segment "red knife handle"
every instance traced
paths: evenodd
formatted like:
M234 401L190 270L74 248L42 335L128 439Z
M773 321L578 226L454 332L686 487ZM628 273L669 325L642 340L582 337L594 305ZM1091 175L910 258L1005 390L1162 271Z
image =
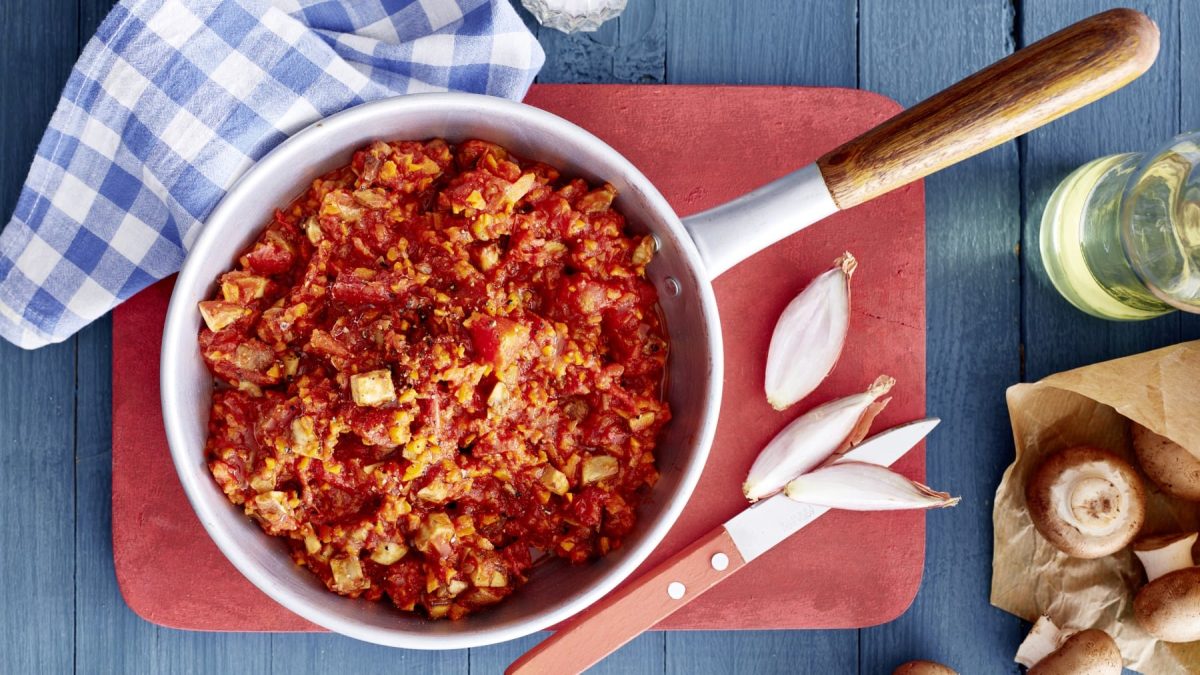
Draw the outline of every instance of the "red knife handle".
M617 589L560 626L556 632L510 665L505 672L511 675L526 673L578 673L598 662L700 595L746 564L724 527L718 527L649 572Z

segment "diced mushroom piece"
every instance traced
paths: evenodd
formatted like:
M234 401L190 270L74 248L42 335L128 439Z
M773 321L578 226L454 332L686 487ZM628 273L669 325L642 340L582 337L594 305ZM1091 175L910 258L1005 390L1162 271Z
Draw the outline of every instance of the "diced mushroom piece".
M446 513L434 513L429 515L418 530L413 542L417 549L423 553L429 554L434 551L447 556L451 551L450 545L455 535L454 524Z
M293 444L292 451L297 454L315 458L321 458L321 445L316 433L314 420L310 417L305 415L296 418L292 421L291 426Z
M449 495L450 489L443 480L437 478L417 491L417 496L423 500L434 503L441 503L445 502Z
M357 406L372 407L395 401L396 394L389 369L381 369L350 376L350 383L353 400Z
M507 571L503 564L493 555L479 560L471 575L471 581L475 586L483 588L498 588L507 586Z
M199 303L199 310L208 328L214 332L218 332L253 312L250 309L234 303L214 300L215 301L203 301Z
M632 253L631 262L635 265L644 265L650 262L656 249L655 239L651 236L647 234L639 243Z
M567 476L562 472L551 466L545 466L542 471L540 476L540 480L543 485L553 493L561 496L567 492L569 488Z
M356 556L344 555L330 559L330 566L333 578L332 589L340 593L352 593L370 588L370 580L363 575L361 563Z
M299 526L293 508L289 505L290 495L282 491L268 491L256 495L253 500L253 513L262 520L268 532L272 534L294 530Z
M262 298L269 282L266 278L245 272L235 271L223 275L221 279L221 288L223 299L227 302L244 304Z
M618 473L618 461L616 457L602 455L590 457L584 460L582 471L582 479L585 484L595 483L615 475Z
M381 565L391 565L403 558L407 554L407 549L403 544L396 542L383 542L375 548L370 556L371 560Z

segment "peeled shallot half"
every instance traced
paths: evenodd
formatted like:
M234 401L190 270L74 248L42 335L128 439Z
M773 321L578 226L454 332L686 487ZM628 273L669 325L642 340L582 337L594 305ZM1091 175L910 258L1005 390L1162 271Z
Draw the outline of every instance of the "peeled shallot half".
M765 392L769 403L777 410L783 410L799 401L815 390L831 371L839 358L846 340L850 318L850 279L857 265L856 259L848 251L834 262L834 267L815 278L785 309L776 324L769 347L765 378Z
M845 510L874 511L941 508L953 506L961 500L912 480L884 466L862 462L842 460L799 476L786 485L785 494L793 500L813 505Z

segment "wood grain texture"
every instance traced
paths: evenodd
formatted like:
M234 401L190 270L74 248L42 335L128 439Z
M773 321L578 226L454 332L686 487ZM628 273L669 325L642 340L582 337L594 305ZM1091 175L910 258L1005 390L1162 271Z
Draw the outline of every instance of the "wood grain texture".
M6 581L0 589L0 673L70 672L75 664L74 634L76 601L73 582L76 553L74 544L75 344L74 339L29 353L0 340L0 520L0 576ZM36 3L0 2L0 61L6 73L0 83L0 214L10 215L42 131L77 52L76 25L78 8L73 0L48 0ZM55 25L70 27L65 31L49 30Z
M1200 64L1200 4L1188 2L1141 0L1136 4L1164 27L1159 63L1128 89L1035 133L1022 143L1026 216L1021 270L1014 268L1020 239L1014 232L1022 208L1015 190L1017 144L1008 144L928 180L929 409L946 420L930 442L930 483L963 490L964 505L930 520L926 578L913 608L896 622L863 631L860 664L858 631L694 632L644 635L593 670L602 673L884 673L906 658L936 658L966 672L1017 672L1009 658L1016 639L1010 618L989 607L984 597L990 566L988 518L997 469L1012 456L1001 406L1002 385L1015 379L1023 337L1028 380L1064 368L1200 335L1200 319L1179 314L1143 324L1115 324L1089 319L1058 297L1040 272L1036 249L1037 222L1049 191L1074 166L1105 153L1153 148L1178 130L1200 127L1200 90L1193 81ZM0 345L0 508L10 508L0 533L23 546L0 549L0 574L9 579L32 573L32 586L10 586L0 592L0 672L220 672L236 662L240 669L294 675L321 667L358 672L463 672L462 653L398 652L324 635L268 636L198 634L162 629L146 624L126 608L116 588L109 547L107 437L106 329L101 324L78 337L77 427L70 424L75 358L69 344L28 355ZM668 82L765 83L852 86L861 67L861 87L882 91L909 105L1001 54L1014 29L1021 43L1048 34L1070 21L1120 3L1116 0L922 0L918 2L746 0L631 0L626 15L663 15L660 51L579 49L577 58L560 49L579 38L540 36L551 58L542 81L631 81L660 72ZM0 215L7 218L37 142L74 57L76 38L86 40L112 0L0 1L0 60L9 76L0 80ZM495 673L540 637L470 651L466 661L472 673ZM51 508L39 512L13 492L18 482L39 479ZM75 576L52 558L33 570L26 550L74 561ZM70 482L71 436L78 437L75 495L59 481ZM44 590L53 583L73 586L73 600ZM1019 316L1012 307L1013 295L1024 298ZM78 521L64 507L77 499Z
M817 162L836 203L843 209L855 206L1015 137L1100 98L1133 80L1153 63L1159 48L1158 29L1148 17L1134 10L1116 8L1081 21L1019 51L915 105L871 131L821 156Z
M927 442L928 483L964 497L959 507L927 517L926 573L921 590L909 611L891 623L861 631L861 673L885 673L908 659L923 658L947 663L963 673L995 673L1009 670L1011 653L1021 638L1019 620L989 606L992 501L995 487L1011 455L1011 436L1003 400L1003 389L1019 379L1019 265L1016 252L1020 234L1019 166L1016 143L1010 142L926 179L927 213L928 411L944 420ZM950 8L940 0L895 3L887 0L864 0L860 10L861 86L910 104L1013 51L1010 34L1015 17L1005 3L959 3Z
M631 0L630 4L652 1L665 4L667 12L667 82L681 84L762 84L854 87L855 83L856 57L855 2L846 0L758 0L754 2L739 0Z

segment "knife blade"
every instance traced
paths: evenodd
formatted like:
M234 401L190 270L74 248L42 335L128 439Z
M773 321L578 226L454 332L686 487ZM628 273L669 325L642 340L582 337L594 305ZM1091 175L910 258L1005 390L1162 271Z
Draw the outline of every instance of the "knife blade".
M581 672L674 612L777 544L816 520L830 509L798 503L779 493L744 510L648 572L621 587L560 626L555 633L510 665L505 673ZM919 443L941 421L936 418L927 418L888 429L856 446L837 461L859 461L889 466Z
M733 540L746 563L750 562L827 512L828 508L799 503L779 493L744 510L726 522L723 526ZM937 418L927 418L894 427L878 434L854 447L837 461L858 461L886 466L890 466L928 435L941 420Z

